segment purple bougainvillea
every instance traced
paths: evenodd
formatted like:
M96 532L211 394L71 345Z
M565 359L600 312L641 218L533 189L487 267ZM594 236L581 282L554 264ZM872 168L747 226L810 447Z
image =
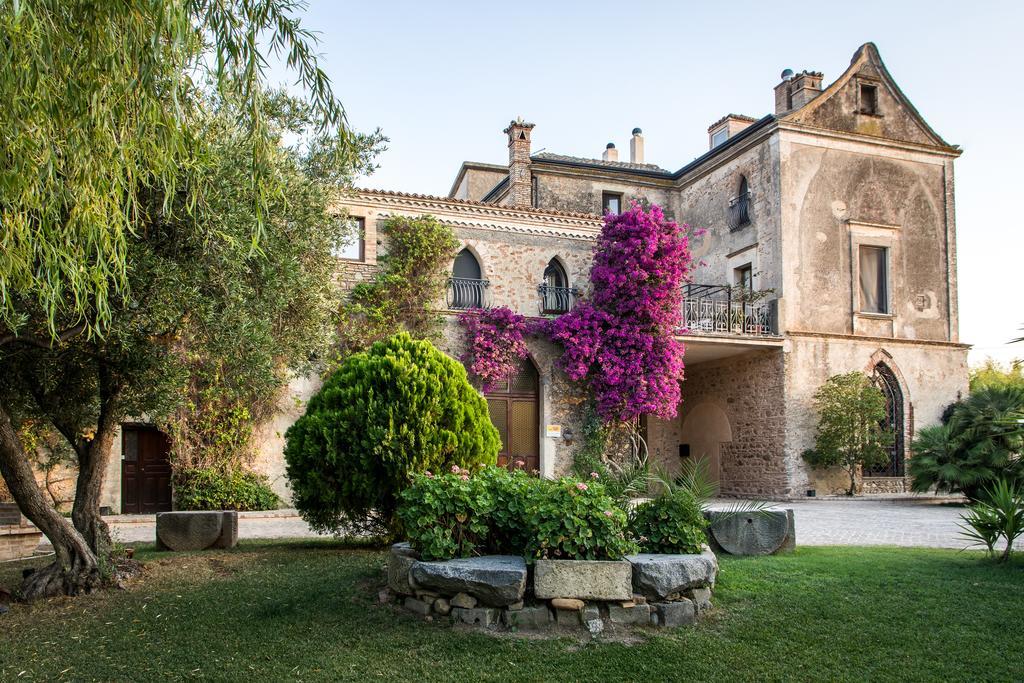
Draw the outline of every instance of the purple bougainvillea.
M518 365L518 361L527 357L528 352L523 336L531 332L531 326L527 318L506 307L487 309L472 309L460 314L459 319L464 328L467 350L462 359L470 373L481 380L483 390L487 392L512 375Z
M572 311L544 324L546 334L565 348L559 364L571 379L585 382L593 394L600 414L605 421L630 421L649 413L665 419L676 416L683 370L683 345L675 336L681 326L682 286L689 276L692 259L688 241L688 228L667 219L656 204L647 211L635 203L624 213L606 215L604 228L597 244L590 276L592 291L590 299L579 303Z

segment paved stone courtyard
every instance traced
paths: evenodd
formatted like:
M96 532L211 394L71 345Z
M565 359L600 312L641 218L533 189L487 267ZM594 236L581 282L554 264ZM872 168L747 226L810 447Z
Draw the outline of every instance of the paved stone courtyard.
M949 503L938 503L932 500L896 499L820 499L780 503L783 507L793 507L798 545L887 545L909 547L930 547L963 548L965 544L959 536L958 522L963 508ZM316 537L315 533L292 511L277 511L268 513L241 513L239 520L239 539L258 539ZM145 516L112 516L107 518L117 539L123 542L153 541L155 536L155 521L153 515ZM727 507L736 501L716 501L716 507Z

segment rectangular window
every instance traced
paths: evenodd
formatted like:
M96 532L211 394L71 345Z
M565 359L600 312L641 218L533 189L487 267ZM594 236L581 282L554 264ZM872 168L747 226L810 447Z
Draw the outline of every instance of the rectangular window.
M720 145L725 142L728 138L728 130L726 127L712 133L711 142L711 147L712 149Z
M336 247L334 251L335 257L346 260L357 261L363 261L365 257L365 222L364 218L359 217L357 218L351 218L346 221L344 243Z
M860 113L864 114L875 115L878 113L877 108L877 87L873 85L860 84Z
M889 313L888 298L888 267L887 262L888 248L862 245L859 249L859 273L860 311L866 313L874 313L885 314Z
M622 195L623 194L617 193L604 192L602 195L602 205L603 213L608 213L617 214L621 213Z
M750 292L753 288L752 264L747 264L734 269L734 282L736 286L744 289Z

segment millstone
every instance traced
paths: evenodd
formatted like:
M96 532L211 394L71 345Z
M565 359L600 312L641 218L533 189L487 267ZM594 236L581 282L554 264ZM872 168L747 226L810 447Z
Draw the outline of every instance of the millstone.
M710 516L712 523L710 530L716 542L728 553L734 555L766 555L777 551L784 543L788 534L789 526L787 512L780 510L770 510L737 514L712 511Z

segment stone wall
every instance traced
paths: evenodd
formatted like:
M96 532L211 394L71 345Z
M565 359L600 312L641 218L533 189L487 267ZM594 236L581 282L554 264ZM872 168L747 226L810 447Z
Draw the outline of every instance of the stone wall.
M780 351L753 352L687 367L679 419L689 432L687 417L709 404L727 416L731 439L720 443L718 472L721 494L727 496L783 497L791 495L792 489L786 470L784 454L785 408L784 393L784 356ZM691 458L713 457L713 453L695 453L691 448ZM703 426L699 423L695 427L698 432Z
M536 190L535 202L537 206L544 209L601 215L603 209L602 202L602 194L606 192L622 194L623 208L627 208L632 199L661 206L671 212L673 204L670 200L671 188L666 181L647 183L638 180L633 181L612 175L605 177L594 177L590 174L557 173L543 170L543 167L535 162L533 172Z

